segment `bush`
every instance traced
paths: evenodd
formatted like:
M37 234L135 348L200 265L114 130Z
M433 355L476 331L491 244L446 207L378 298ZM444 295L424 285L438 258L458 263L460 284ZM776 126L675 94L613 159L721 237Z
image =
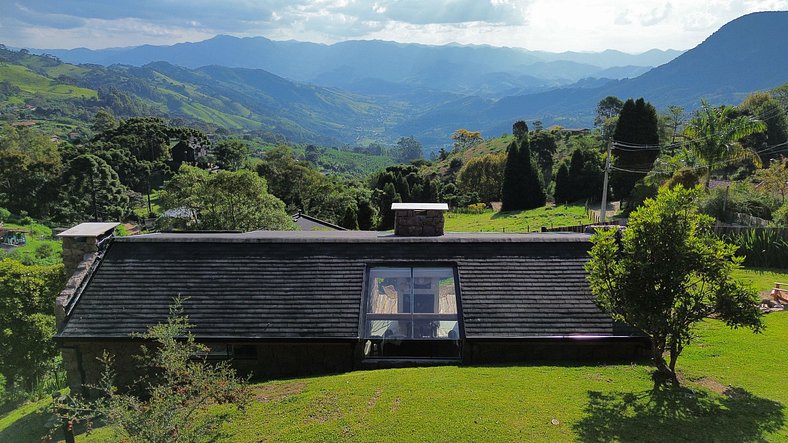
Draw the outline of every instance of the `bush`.
M772 210L777 208L777 202L773 197L754 189L751 185L743 183L735 183L726 188L720 187L711 190L705 197L700 200L699 205L701 212L712 216L721 221L734 222L736 212L768 220L772 220Z
M788 227L788 203L782 205L779 209L773 212L772 216L773 224L779 227Z
M725 234L721 237L726 241L737 246L736 256L744 256L744 264L748 266L757 267L767 267L788 268L788 230L784 229L751 229Z
M10 220L11 215L10 211L2 207L0 207L0 222L6 222Z

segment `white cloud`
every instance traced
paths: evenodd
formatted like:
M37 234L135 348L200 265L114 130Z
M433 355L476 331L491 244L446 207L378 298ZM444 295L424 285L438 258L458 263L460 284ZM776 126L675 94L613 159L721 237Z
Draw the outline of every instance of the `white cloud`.
M457 43L520 47L554 51L590 51L611 48L631 52L639 52L654 48L686 49L695 46L725 23L746 13L764 10L788 10L788 0L637 0L412 0L227 0L220 2L209 0L138 0L134 2L107 2L91 0L19 0L0 0L0 42L13 46L48 48L59 47L103 47L147 44L170 44L181 41L196 41L221 33L243 36L262 35L276 39L292 39L330 43L351 39L380 39L431 44Z

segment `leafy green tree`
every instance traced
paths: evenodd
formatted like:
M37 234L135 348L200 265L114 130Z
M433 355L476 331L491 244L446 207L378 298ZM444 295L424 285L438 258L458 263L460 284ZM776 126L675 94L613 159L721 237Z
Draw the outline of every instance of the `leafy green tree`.
M352 206L348 206L346 209L345 214L340 225L346 229L355 230L359 229L358 217L357 210Z
M761 121L767 126L764 132L747 137L749 147L761 150L768 145L780 145L788 141L788 118L785 111L778 101L769 94L765 92L756 92L749 95L739 106L739 110L748 115Z
M592 239L591 259L586 266L589 282L597 304L612 315L614 319L640 329L651 339L653 357L659 371L675 380L676 361L685 347L691 342L693 327L697 322L713 315L732 327L748 327L757 332L762 328L757 292L734 279L732 273L739 268L743 258L735 256L736 247L725 243L712 234L713 218L698 213L696 201L702 192L697 188L688 190L679 185L672 189L662 187L656 199L647 199L643 205L631 214L628 226L620 240L618 231L599 231Z
M736 111L733 107L725 106L714 108L705 101L701 101L701 106L690 121L685 130L685 135L688 140L689 148L705 163L706 169L705 186L708 190L712 172L719 166L733 158L750 158L757 166L761 163L757 153L744 147L739 141L743 138L766 130L766 125L762 122L751 117L742 115L735 116Z
M110 131L114 129L119 125L113 114L111 110L106 108L100 108L96 113L92 121L91 128L94 133L99 134Z
M530 142L531 150L543 177L545 186L549 185L552 180L553 161L553 157L558 148L554 135L545 131L534 131L530 136Z
M503 180L503 175L507 157L503 154L486 154L481 156L471 158L462 168L457 177L457 186L461 192L466 193L476 192L482 201L487 202L500 200Z
M607 96L598 102L596 109L596 115L594 121L595 126L601 127L608 119L618 116L621 111L624 104L618 97L612 96Z
M176 300L170 311L167 322L150 327L146 333L133 336L145 341L138 358L141 367L156 375L152 377L141 377L136 384L145 390L137 396L115 385L114 377L113 356L105 353L102 358L105 368L98 385L92 386L100 396L94 402L78 397L68 397L55 403L51 409L60 418L74 422L86 422L91 430L96 420L115 430L120 441L189 443L218 441L222 436L221 427L232 415L244 410L251 400L251 393L246 383L238 377L228 362L211 363L199 356L208 352L208 347L197 342L190 331L192 327L183 311L180 300ZM222 404L229 407L216 408Z
M394 228L394 213L391 209L392 203L398 202L402 202L401 195L397 193L393 183L387 182L383 187L379 197L380 205L379 204L380 216L379 230L388 230Z
M236 138L220 140L214 148L213 154L217 164L220 168L231 171L236 171L242 168L250 154L250 149L244 142Z
M630 148L624 147L614 152L616 169L611 174L611 186L616 196L622 199L628 198L637 181L643 178L652 167L659 154L659 150L653 148L659 145L659 127L656 109L642 98L636 100L628 99L621 109L613 136L615 141L636 146ZM650 145L647 147L636 147L638 145Z
M34 217L41 218L47 217L57 196L57 189L62 169L61 157L57 147L49 138L31 128L18 128L8 125L0 125L0 205L16 213L24 211Z
M531 157L529 139L525 137L519 141L514 141L507 147L507 156L502 187L502 211L510 211L531 209L544 206L546 197L535 161Z
M90 154L83 154L71 160L63 174L63 183L60 195L58 210L62 219L74 222L88 220L98 221L113 220L120 220L130 212L128 189L122 185L116 173L105 161L98 157Z
M50 266L27 266L10 259L0 260L0 371L5 377L8 390L17 382L26 390L32 389L47 371L51 370L57 348L52 338L56 332L53 305L63 283L62 265Z
M193 228L204 230L236 230L240 231L263 230L286 230L295 229L292 220L285 211L285 206L283 202L267 192L266 180L250 170L230 171L221 171L213 174L198 168L182 164L180 171L166 185L161 200L165 209L188 208L196 214L197 223Z
M422 158L423 154L423 147L421 143L412 136L407 137L401 137L397 143L397 158L401 161L405 162Z
M781 204L785 205L785 197L788 192L788 158L785 157L780 160L773 160L767 168L757 170L755 174L755 178L760 181L764 190L771 192L780 194L781 198Z

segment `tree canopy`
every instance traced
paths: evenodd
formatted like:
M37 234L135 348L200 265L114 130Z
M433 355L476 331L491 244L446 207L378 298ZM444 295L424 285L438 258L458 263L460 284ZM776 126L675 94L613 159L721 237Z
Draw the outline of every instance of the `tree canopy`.
M531 156L530 144L527 136L518 141L514 140L507 148L507 154L502 187L502 211L510 211L531 209L544 206L546 197L536 163Z
M611 185L615 195L622 199L628 199L637 181L643 178L652 167L659 154L659 127L656 109L642 98L635 100L629 99L625 102L620 112L613 136L615 141L627 145L614 150L616 169L611 174Z
M615 319L642 330L652 341L654 358L659 371L674 378L676 362L683 349L692 340L692 328L699 321L713 314L731 327L748 327L758 332L762 327L757 292L733 278L732 273L739 268L743 258L735 256L736 247L725 243L712 233L713 218L699 213L695 201L701 194L700 188L686 189L680 185L673 188L661 188L656 199L647 199L643 205L631 214L628 226L619 240L619 230L599 231L592 239L591 259L586 266L591 289L599 306L611 314ZM665 362L664 353L668 353L669 360Z

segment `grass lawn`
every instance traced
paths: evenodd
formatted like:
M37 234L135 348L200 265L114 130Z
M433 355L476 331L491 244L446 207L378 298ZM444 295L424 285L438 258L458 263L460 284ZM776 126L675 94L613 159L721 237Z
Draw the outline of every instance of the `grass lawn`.
M732 330L717 320L706 320L697 327L698 339L685 350L678 364L683 386L655 385L651 377L654 368L644 362L609 365L538 364L517 366L443 367L376 370L318 377L272 381L253 385L255 399L246 411L225 424L223 441L238 442L281 441L560 441L788 441L788 388L781 382L788 364L784 338L788 337L788 311L765 316L766 329L759 335L746 330ZM0 442L35 442L48 416L41 410L49 401L45 400L18 408L0 418ZM103 427L88 436L78 436L77 442L118 441ZM747 270L741 276L760 275L758 271Z
M738 279L752 283L760 292L767 292L774 288L774 282L788 283L788 270L784 269L774 269L746 268L738 271L734 274Z
M445 227L446 232L530 232L539 231L542 226L548 227L573 226L591 223L583 206L568 206L560 205L555 207L548 206L527 211L497 212L490 210L477 214L470 214L449 212L446 216Z
M26 237L26 244L22 246L10 248L3 248L0 252L0 259L7 257L29 264L51 265L61 263L62 244L60 240L52 239L52 230L48 227L42 224L34 223L27 225L22 225L10 223L5 223L4 226L10 228L21 228L27 230Z

